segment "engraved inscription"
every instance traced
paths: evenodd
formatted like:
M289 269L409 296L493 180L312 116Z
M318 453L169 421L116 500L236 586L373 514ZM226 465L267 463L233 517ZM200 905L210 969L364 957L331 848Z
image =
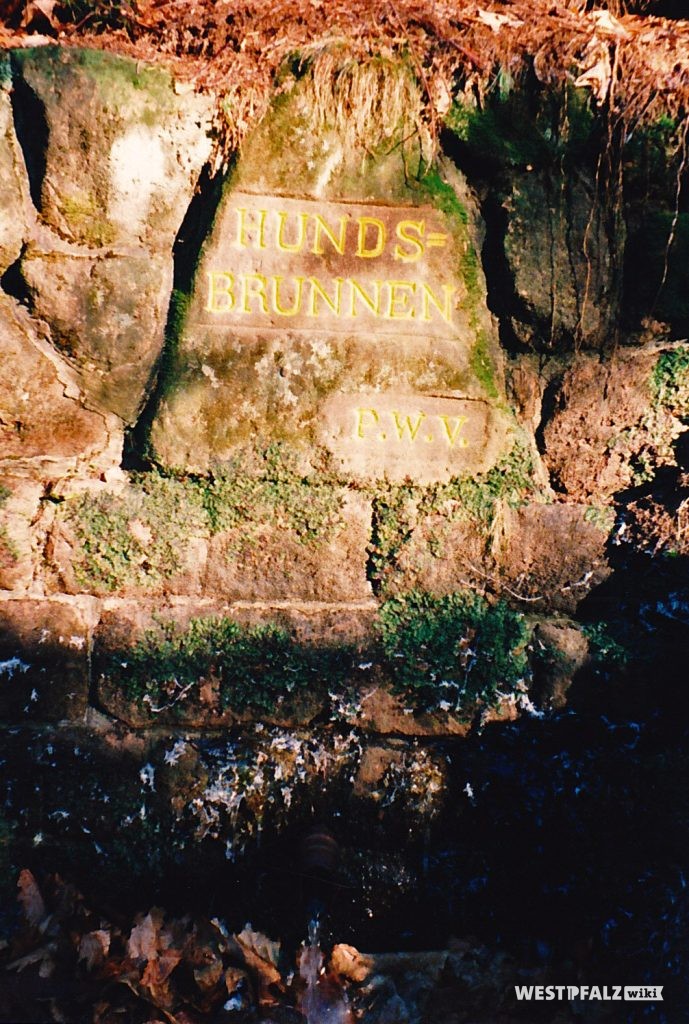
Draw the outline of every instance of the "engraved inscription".
M424 481L438 480L467 471L480 472L492 465L504 440L505 424L499 412L486 401L456 397L385 392L360 393L331 395L324 405L320 440L331 450L344 470L366 478L386 475L393 479L413 478Z
M300 330L328 327L339 329L384 328L388 323L393 331L413 332L417 323L431 334L452 335L456 308L465 293L461 281L452 278L454 239L444 227L442 214L432 208L374 207L237 194L226 216L227 229L210 265L206 264L203 299L205 322L218 326L285 327Z

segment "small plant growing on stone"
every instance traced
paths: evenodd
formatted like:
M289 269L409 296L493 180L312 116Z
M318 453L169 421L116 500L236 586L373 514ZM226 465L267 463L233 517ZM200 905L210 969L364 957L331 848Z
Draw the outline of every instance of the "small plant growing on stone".
M652 392L656 406L664 408L681 417L689 415L689 348L682 346L661 354L654 368L651 381Z
M529 631L524 617L500 601L492 605L474 592L465 590L438 597L418 591L387 600L380 609L380 634L383 648L390 664L395 687L418 708L458 712L469 715L480 705L494 704L501 695L513 692L528 671L526 648Z
M185 630L172 621L160 622L157 627L146 631L132 648L123 653L114 651L105 667L105 674L130 697L149 704L174 706L182 693L188 693L205 681L217 684L221 707L236 710L272 711L283 701L320 683L332 685L344 677L352 661L347 648L323 648L298 644L286 630L275 624L246 626L226 617L192 618Z

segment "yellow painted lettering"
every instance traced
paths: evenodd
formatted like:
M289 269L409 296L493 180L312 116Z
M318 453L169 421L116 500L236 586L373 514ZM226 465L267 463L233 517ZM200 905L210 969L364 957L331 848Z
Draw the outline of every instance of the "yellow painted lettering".
M279 316L292 317L298 314L301 308L304 278L300 277L291 278L294 288L292 304L290 308L285 308L281 303L280 294L280 290L284 277L276 275L271 278L272 286L273 309Z
M386 232L384 223L380 220L376 218L362 216L357 219L359 227L358 230L358 240L356 254L359 257L368 259L380 256L384 248L386 237ZM369 240L369 229L373 229L376 233L374 242L371 246L367 244Z
M249 304L251 299L258 299L263 313L268 314L269 310L266 289L267 280L265 276L258 274L246 274L242 276L242 305L241 312L248 314L252 312Z
M412 417L407 415L401 417L399 413L393 410L391 413L399 440L403 440L407 431L411 442L415 440L422 423L425 418L425 413L419 412L415 423L412 423Z
M394 259L404 262L415 262L424 255L424 243L420 240L425 234L425 221L418 221L404 220L397 223L396 234L400 242L407 243L409 247L405 250L398 244L394 247ZM418 237L411 234L412 230Z
M341 298L341 292L343 279L339 277L333 279L335 286L334 296L331 298L316 277L310 277L308 280L310 287L309 303L307 313L311 317L318 317L318 311L317 298L320 297L326 304L335 316L340 316Z
M410 304L411 298L416 292L416 282L396 281L386 281L385 284L388 290L388 300L387 309L384 315L387 319L402 320L415 319L415 309Z
M450 447L454 446L456 441L458 440L459 447L467 447L468 443L466 438L462 437L458 439L458 434L462 427L467 421L467 416L453 416L439 415L439 418L443 424L448 443ZM454 427L449 426L451 419L455 421Z
M381 281L372 282L375 289L373 297L365 292L362 285L353 279L350 279L350 307L349 316L356 317L357 313L355 301L357 297L376 317L380 314L380 303Z
M344 255L346 239L346 231L348 219L348 215L344 215L339 218L339 237L336 237L334 233L320 215L315 215L314 220L315 224L314 233L313 253L317 255L323 255L324 253L321 242L321 235L324 234L329 240L333 247L339 254Z
M267 213L266 209L250 210L246 208L237 208L238 220L237 248L250 248L265 249L265 224ZM254 225L247 223L247 218L252 213L256 219ZM253 241L250 240L253 235Z
M213 314L220 314L232 311L235 303L233 291L234 278L231 273L223 271L208 271L208 295L205 310Z
M379 416L376 410L372 408L358 408L354 410L355 418L355 428L354 437L360 439L364 439L365 435L364 430L364 418L369 415L372 420L372 426L375 426L379 421Z
M288 219L289 214L285 212L277 212L278 224L276 243L278 250L291 253L300 252L303 247L305 239L305 232L308 215L304 213L297 214L297 223L296 240L289 242L285 241L284 234L285 225Z
M443 298L442 300L433 292L429 285L421 283L422 295L422 319L425 321L431 321L430 306L434 306L441 316L448 324L452 324L452 299L456 289L453 285L442 284Z

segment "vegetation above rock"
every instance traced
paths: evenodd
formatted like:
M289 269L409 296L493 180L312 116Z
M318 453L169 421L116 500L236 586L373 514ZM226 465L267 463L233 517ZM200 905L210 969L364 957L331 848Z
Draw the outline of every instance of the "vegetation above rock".
M426 129L434 139L455 95L466 95L482 106L487 92L533 74L548 87L576 81L591 92L603 114L632 126L640 118L651 124L664 114L681 120L687 108L688 28L648 16L672 12L667 1L623 0L601 5L574 0L553 4L545 0L513 0L508 9L496 0L458 4L413 0L303 3L298 0L278 0L269 4L233 3L230 17L225 6L201 0L186 5L148 0L120 4L119 0L63 0L49 4L10 0L5 16L6 29L0 28L0 46L26 45L26 31L127 53L141 60L165 59L178 75L226 93L225 107L231 115L229 130L235 144L266 111L276 88L285 88L284 68L292 67L296 73L334 46L340 59L329 62L331 100L343 106L339 113L346 119L349 93L337 87L350 59L362 62L383 57L402 57L410 64L422 90L422 117Z

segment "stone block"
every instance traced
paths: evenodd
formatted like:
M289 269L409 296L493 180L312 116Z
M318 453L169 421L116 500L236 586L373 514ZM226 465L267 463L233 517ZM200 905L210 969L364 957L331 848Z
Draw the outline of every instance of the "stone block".
M14 128L9 88L11 79L9 65L6 56L1 56L0 61L0 275L18 259L22 245L27 233L26 203L28 199L28 179Z
M0 602L0 719L12 722L29 720L52 722L65 719L76 720L83 716L87 704L89 687L88 664L88 628L83 616L76 607L62 602L24 599Z
M21 271L30 296L32 312L50 325L52 342L78 371L83 392L96 407L118 415L127 423L134 422L148 394L163 346L168 303L172 285L172 259L169 254L105 255L74 255L45 251L35 243L26 250L21 262Z
M507 598L523 611L559 611L572 614L583 599L609 576L612 571L606 555L607 532L587 518L588 506L555 503L547 506L533 503L514 511L498 556L499 577Z
M370 503L358 495L346 495L336 524L330 528L323 538L303 540L293 531L267 522L256 529L247 541L247 530L241 527L217 536L210 542L203 591L206 596L227 601L247 600L276 601L280 600L335 602L365 601L373 596L367 576L367 548L370 537Z
M477 249L481 228L477 204L460 173L446 161L412 181L405 147L346 145L335 130L319 124L316 88L307 76L267 117L248 142L227 185L198 266L169 377L152 427L151 442L161 463L204 473L217 462L230 461L250 437L285 442L316 462L318 449L326 448L345 475L364 480L401 479L438 480L492 466L504 449L509 418L504 412L502 367Z
M105 418L84 406L82 397L61 360L38 335L36 326L22 307L8 297L0 295L0 345L3 355L2 371L0 375L0 458L26 460L86 457L105 448L110 439Z
M45 136L44 148L33 165L32 195L44 221L61 237L92 248L142 244L151 250L169 254L193 192L200 171L210 152L209 119L212 101L195 93L178 96L168 72L102 51L48 46L17 51L15 86L18 132L29 152L40 144L41 135Z
M36 481L22 477L0 474L0 590L26 589L32 580L34 568L31 526L38 512L40 499L44 488Z

